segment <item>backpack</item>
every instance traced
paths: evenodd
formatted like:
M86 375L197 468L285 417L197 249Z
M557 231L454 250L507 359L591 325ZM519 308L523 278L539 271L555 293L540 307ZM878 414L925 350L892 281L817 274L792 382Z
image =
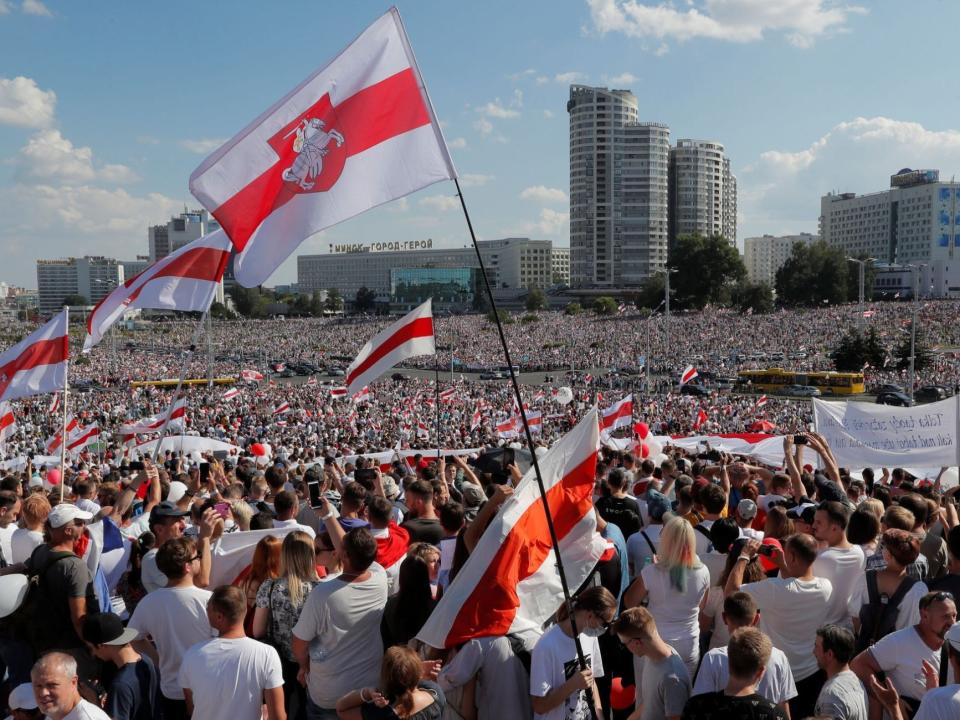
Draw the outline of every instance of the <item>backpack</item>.
M26 574L28 578L28 585L26 594L23 601L15 611L0 622L4 635L33 644L35 640L35 632L38 625L35 621L43 607L45 592L43 579L48 570L61 560L72 557L77 557L71 552L62 551L51 553L42 567Z
M893 595L888 598L880 594L877 582L877 570L870 570L865 573L868 592L868 603L862 606L859 614L860 628L856 640L856 653L861 652L866 649L885 636L895 631L899 607L905 596L917 581L914 577L906 575Z

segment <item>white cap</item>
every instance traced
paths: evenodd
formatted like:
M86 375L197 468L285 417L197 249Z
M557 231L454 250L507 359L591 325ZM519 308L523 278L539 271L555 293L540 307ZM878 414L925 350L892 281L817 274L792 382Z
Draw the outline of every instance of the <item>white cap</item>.
M176 503L184 497L188 489L187 485L180 481L170 481L168 494L166 499L172 503Z
M20 574L10 574L0 578L0 618L4 618L8 616L18 609L25 599L29 586L29 580L26 575Z
M11 710L31 710L39 708L36 700L32 684L28 682L17 686L11 692L8 698L8 704Z
M48 515L48 521L52 528L59 528L75 520L89 521L93 518L93 514L84 511L72 504L66 503L62 503L55 506Z
M945 641L951 645L956 652L960 652L960 623L955 623L947 632L945 636Z

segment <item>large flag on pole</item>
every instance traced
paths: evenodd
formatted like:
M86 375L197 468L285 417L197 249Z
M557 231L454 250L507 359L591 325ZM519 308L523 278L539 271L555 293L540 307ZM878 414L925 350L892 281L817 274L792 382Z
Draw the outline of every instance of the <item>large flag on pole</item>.
M633 403L633 399L631 394L602 411L602 415L600 421L600 427L601 431L611 431L621 427L630 427L632 423Z
M15 434L18 428L12 407L8 402L0 402L0 444L4 443L7 439Z
M397 9L393 8L362 32L348 47L209 156L190 176L190 190L220 223L238 252L233 267L237 281L248 288L261 284L309 236L381 204L400 198L431 184L457 176Z
M185 423L186 407L186 398L178 398L166 412L145 418L133 423L121 425L119 432L123 435L131 435L149 433L157 431L161 428L169 415L168 429L182 429Z
M88 317L84 352L88 351L98 343L113 324L122 318L125 311L132 309L162 309L205 312L211 305L229 259L230 241L222 231L216 231L194 241L158 261L116 288L99 302Z
M432 355L436 353L432 313L432 300L428 300L378 334L363 347L346 371L347 393L352 397L403 360L422 355Z
M66 309L57 314L43 326L0 355L0 401L11 400L38 394L62 390L65 384L68 358L68 327Z
M452 647L475 637L501 635L540 626L563 602L562 590L535 471L531 468L495 517L464 566L444 594L418 635L418 639L436 648ZM595 408L539 461L542 476L569 587L574 590L584 582L607 547L597 532L592 498L599 441L598 414Z

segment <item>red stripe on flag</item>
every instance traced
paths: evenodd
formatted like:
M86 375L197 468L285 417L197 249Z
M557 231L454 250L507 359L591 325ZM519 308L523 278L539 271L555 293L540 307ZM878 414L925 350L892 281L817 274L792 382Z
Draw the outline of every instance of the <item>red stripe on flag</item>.
M6 364L0 367L0 395L4 392L14 378L15 373L30 370L40 366L58 364L68 359L68 337L65 335L60 337L35 342L27 346L20 355Z
M415 319L401 328L372 351L370 355L351 372L347 379L348 386L381 359L405 343L419 338L430 337L434 334L432 317Z
M412 69L408 68L359 91L331 109L337 119L337 127L346 137L346 158L360 153L391 138L430 124L430 117ZM276 163L212 212L219 222L238 252L243 250L252 235L266 217L298 194L286 190L286 183L282 177L283 166L288 158L278 158ZM329 96L325 95L319 102L286 125L274 137L283 138ZM329 108L329 99L325 104Z
M520 602L516 590L518 584L538 571L553 549L542 503L539 499L524 512L511 529L484 573L487 578L496 578L495 583L481 580L460 609L447 636L452 637L476 636L476 628L483 628L483 635L493 636L506 634L514 620ZM546 493L558 539L565 537L587 512L591 512L597 453L592 453Z
M15 418L13 412L9 412L0 417L0 432L1 432L15 423Z

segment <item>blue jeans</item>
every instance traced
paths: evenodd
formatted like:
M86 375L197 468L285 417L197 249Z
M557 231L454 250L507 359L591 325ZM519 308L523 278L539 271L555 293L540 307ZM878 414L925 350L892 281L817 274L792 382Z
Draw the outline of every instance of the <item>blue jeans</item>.
M307 705L306 714L308 720L338 720L338 716L336 710L332 708L322 708L315 704L308 694L307 699Z

